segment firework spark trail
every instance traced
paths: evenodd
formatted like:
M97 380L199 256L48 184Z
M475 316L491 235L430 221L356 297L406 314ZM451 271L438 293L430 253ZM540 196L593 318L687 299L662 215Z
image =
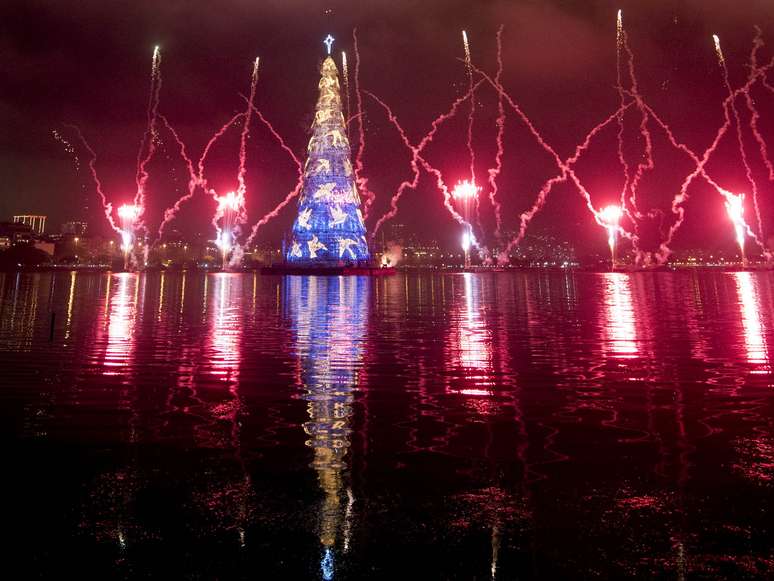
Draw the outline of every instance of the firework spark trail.
M455 100L449 110L435 119L431 124L431 129L416 146L411 145L406 133L389 106L382 100L372 93L363 91L384 108L390 121L395 127L404 144L412 153L411 166L415 176L411 182L405 181L400 184L396 192L391 199L389 211L381 216L372 230L370 236L373 239L381 226L387 221L395 217L398 210L397 204L405 190L409 188L416 189L420 172L417 163L421 158L421 153L427 145L431 143L441 125L456 114L458 109L469 97L468 93ZM479 81L472 87L471 91L476 91L483 81Z
M472 91L473 83L473 74L471 54L467 33L463 29L462 34L465 59L466 71L468 78L469 92L471 105L468 117L467 134L467 146L470 158L470 181L475 184L475 151L472 144L475 107L475 96Z
M287 152L296 166L298 174L298 180L296 185L279 204L261 218L257 223L252 226L251 232L243 246L247 247L252 243L260 227L264 225L272 219L275 218L284 207L299 194L303 185L303 165L298 157L286 143L282 136L278 133L274 127L254 105L250 106L255 114L267 128L271 134L277 141L281 148Z
M426 171L432 174L436 177L436 184L440 191L442 192L444 200L444 205L449 211L452 216L460 225L467 226L468 224L464 217L457 212L452 203L452 196L443 179L442 174L439 170L428 163L425 159L420 156L419 160ZM473 244L478 247L474 237Z
M242 254L236 239L239 234L240 227L247 219L245 204L246 185L244 177L246 173L246 152L249 127L252 115L252 105L257 87L259 58L255 59L251 77L250 92L247 101L247 108L243 115L243 122L240 137L239 162L237 176L237 191L221 196L213 189L209 190L210 195L217 204L211 223L216 233L216 244L222 253L223 268L227 268L229 252L233 250L232 259L241 259Z
M644 160L638 162L633 175L624 151L625 116L621 115L619 119L619 128L617 137L619 160L623 167L624 173L624 183L621 195L620 206L625 215L631 219L635 236L631 237L637 263L649 262L649 255L640 248L638 230L643 217L653 218L662 214L660 210L652 210L644 214L639 209L637 196L639 184L646 171L654 169L652 138L648 126L648 116L644 104L644 100L640 92L634 65L634 55L628 43L628 35L623 25L622 13L620 9L617 14L616 33L616 66L617 88L622 105L626 97L622 81L622 54L626 53L628 77L630 88L627 93L634 98L640 113L640 120L639 131L644 143Z
M107 199L101 182L98 176L95 165L97 157L95 152L88 143L80 130L77 126L67 124L66 127L74 131L91 158L89 158L88 165L93 182L94 182L96 191L100 198L101 203L103 207L104 214L111 228L117 233L121 234L121 229L115 222L112 213L112 205Z
M213 135L205 146L201 155L197 163L198 171L198 180L202 187L206 187L206 180L204 177L204 164L210 150L220 137L222 137L231 126L239 120L244 117L245 113L239 113L235 115L216 132Z
M500 94L519 117L537 142L553 159L562 172L566 172L584 199L587 207L598 224L605 226L599 216L599 212L594 206L589 193L573 170L565 163L554 149L545 140L535 127L533 123L520 107L506 91L501 85L496 84L488 74L473 65L473 70L480 75ZM631 233L627 232L622 229L622 232L627 238L636 239Z
M624 49L627 56L630 90L637 104L637 107L641 114L641 119L639 129L645 145L644 150L644 160L639 162L634 175L629 183L629 195L628 199L635 217L639 218L643 216L637 205L637 193L639 184L645 172L654 168L652 138L648 126L648 116L644 104L644 100L640 92L634 66L634 55L628 43L628 36L622 22L622 13L619 9L618 18L618 28L620 36L620 47ZM619 72L619 91L623 89L620 83L620 69ZM626 212L626 204L622 202L622 207ZM655 213L648 213L648 217L653 217ZM623 124L623 117L621 123Z
M271 134L277 141L281 148L287 152L296 166L298 174L298 181L294 189L290 191L284 199L273 209L262 217L257 223L253 225L251 232L245 243L245 247L249 246L253 241L260 227L264 225L269 221L277 216L282 209L293 199L299 194L303 183L303 165L298 157L290 147L286 143L282 136L278 133L274 127L254 105L251 105L253 112L267 128Z
M622 112L618 118L617 147L619 162L621 163L624 173L624 184L621 192L620 203L622 208L626 211L626 201L631 177L629 164L624 153L624 115ZM621 61L624 38L624 32L622 20L622 12L620 9L617 14L616 37L616 68L617 88L619 95L619 101L622 106L626 99L622 82Z
M347 119L346 125L347 127L347 131L349 131L349 127L352 123L354 121L361 116L360 114L356 114Z
M220 221L223 216L224 208L221 197L214 188L210 188L207 192L216 204L216 209L211 219L211 225L216 233L216 239L217 241L220 237L222 230L220 225Z
M716 150L718 144L730 127L730 121L725 122L718 131L712 143L705 151L701 159L687 146L676 139L671 129L650 107L646 105L652 119L661 127L671 145L687 154L697 166L685 179L678 193L672 201L672 213L677 215L677 219L670 228L656 255L659 264L665 263L671 253L669 245L684 219L685 211L683 205L689 197L688 188L695 178L700 176L722 196L728 201L733 194L721 186L708 174L704 168L712 155ZM750 228L746 226L748 234L762 249L768 259L770 254L759 238ZM725 107L732 97L728 97L724 103ZM737 89L736 94L740 93L742 89ZM774 65L774 60L767 67Z
M770 254L757 238L749 225L744 219L744 193L736 194L721 188L720 193L724 197L726 210L734 226L736 238L741 251L743 263L746 264L745 249L745 233L756 241L762 248L767 259L770 259Z
M751 116L750 125L752 132L756 139L759 145L761 157L768 171L770 180L774 180L774 165L770 159L768 153L767 145L760 133L757 123L760 117L752 99L751 93L747 90L744 94L746 99L746 103ZM756 34L754 39L750 57L750 64L751 70L750 75L751 77L758 68L757 52L765 45L762 39L762 32L759 26L755 26Z
M207 189L207 181L204 175L204 167L205 161L210 149L221 136L238 120L244 117L245 113L240 113L235 115L214 134L205 146L201 156L198 161L198 182L207 194L209 194L213 201L219 206L219 196L213 188ZM218 223L219 216L217 210L212 218L211 223L218 234L220 230Z
M135 224L140 210L138 206L130 204L124 204L118 207L117 212L121 225L121 248L124 258L124 270L128 270L132 266L136 266L136 260L133 251L136 239L135 234ZM147 253L144 253L144 257L147 263Z
M404 191L408 188L415 189L418 184L420 173L419 167L417 166L418 148L411 145L402 127L398 122L390 107L372 93L364 91L384 108L390 121L396 128L402 140L407 148L411 150L412 156L410 163L413 173L413 177L412 181L404 180L398 187L390 202L390 209L382 216L378 219L369 236L371 240L373 240L383 223L393 218L398 213L398 202Z
M759 147L759 152L761 159L768 171L768 176L770 181L774 180L774 165L769 158L767 145L758 127L759 113L755 105L749 90L744 92L746 106L750 115L750 129ZM759 26L755 26L756 33L750 55L750 76L752 76L758 68L758 60L757 56L758 52L764 45L762 38L762 32ZM757 197L754 197L753 200L759 231L761 238L765 237Z
M177 132L172 126L164 115L160 114L159 118L172 136L176 143L179 149L179 155L186 165L189 174L188 189L188 193L182 196L170 207L165 209L162 221L159 227L156 240L153 243L158 242L161 238L165 228L176 216L183 204L192 199L195 194L199 180L193 162L187 153L185 144L179 136Z
M216 232L215 244L220 249L222 257L222 266L224 270L229 266L238 265L243 255L243 251L240 245L235 241L239 231L239 226L244 212L245 200L243 193L231 191L220 197L212 190L210 194L219 202L212 220L212 224Z
M266 214L253 226L250 234L244 245L246 248L252 243L260 227L264 225L277 216L282 209L299 194L303 186L303 178L301 175L294 189L272 210Z
M433 166L422 156L417 156L425 171L435 176L436 180L436 185L443 195L443 201L444 205L450 213L453 219L471 232L471 237L470 244L478 250L482 258L489 261L490 257L488 249L482 246L472 232L472 225L462 215L458 213L453 204L453 196L451 192L443 179L442 172Z
M189 172L189 191L175 202L173 206L165 209L164 216L159 228L156 242L160 239L166 226L172 221L185 203L194 197L196 185L200 185L205 189L206 181L204 177L204 164L209 151L219 138L223 136L228 129L244 116L243 112L234 116L213 135L205 146L195 169L192 161L187 155L184 143L164 115L158 115L177 143L181 157L186 164ZM217 194L212 190L208 192L217 202Z
M435 176L437 186L443 195L444 199L444 206L448 209L454 220L464 226L468 225L467 221L457 212L452 203L452 196L442 177L442 173L419 154L432 140L441 123L450 118L455 114L459 105L469 98L467 94L455 101L450 111L440 116L433 121L431 130L425 136L417 147L412 146L403 128L399 124L396 117L385 103L373 94L367 93L379 103L387 112L389 119L396 128L406 147L412 151L412 159L411 164L414 171L414 180L410 182L405 182L400 185L398 191L391 201L391 210L379 220L371 235L372 240L380 226L387 219L394 216L397 211L397 202L403 191L408 187L416 187L419 175L417 161L421 163L425 171ZM487 255L487 251L477 242L474 236L471 242L482 254ZM483 82L479 81L471 88L471 92L475 91Z
M207 190L207 181L204 176L205 166L205 162L210 150L221 136L222 137L230 127L245 116L244 112L235 115L216 132L212 136L205 146L201 155L197 163L198 175L196 176L197 182L208 194L210 194L214 201L218 202L218 197L216 191L212 189Z
M153 54L150 91L147 112L147 127L140 144L137 160L136 183L137 188L134 200L134 205L139 206L140 210L135 226L138 230L145 228L143 217L145 210L146 188L149 175L146 168L155 153L158 136L156 124L157 120L159 100L162 81L160 68L161 62L161 54L158 46L155 46Z
M686 153L696 164L694 171L687 175L678 193L674 198L671 205L671 212L677 216L676 221L672 224L656 255L659 264L665 263L671 253L669 246L674 236L681 226L685 215L685 210L683 205L689 198L688 188L696 177L700 175L722 195L725 190L706 173L705 167L713 153L715 152L720 141L731 126L731 118L728 110L731 101L749 89L759 78L763 78L774 65L774 57L769 63L757 69L748 79L744 85L738 88L725 98L722 105L724 110L724 122L718 130L712 142L700 158L688 147L676 139L671 129L656 113L651 107L645 104L648 114L661 128L672 146ZM755 234L750 235L763 248L767 259L770 255Z
M422 156L417 156L425 171L435 176L437 188L442 192L444 205L451 215L454 220L471 232L471 238L469 242L472 246L478 250L481 258L488 263L492 260L489 250L480 244L472 232L472 227L469 222L462 215L458 213L453 204L453 195L443 179L442 172L433 166Z
M230 192L224 196L218 196L213 189L210 194L218 200L218 207L212 219L212 224L215 228L216 236L216 242L223 253L223 266L226 267L226 262L229 251L232 252L228 266L235 266L241 261L243 253L242 248L237 241L243 225L247 222L247 185L244 180L247 172L247 141L250 136L250 121L252 120L256 89L258 85L258 67L261 59L257 57L253 63L253 70L250 80L250 94L247 100L247 108L244 113L244 120L239 138L239 168L237 172L237 192Z
M729 128L728 121L724 122L718 130L712 143L705 151L701 160L685 145L677 141L668 125L659 118L652 109L648 106L651 116L662 129L672 145L688 154L696 162L696 167L684 180L677 195L673 199L671 205L671 211L677 218L670 227L655 256L659 264L664 264L672 252L669 246L674 236L681 226L684 220L685 212L683 205L689 197L688 188L695 178L700 175L717 189L718 187L705 171L704 167L712 154L716 149L718 144Z
M473 84L473 79L472 60L469 42L466 31L462 30L462 35L465 58L464 62L468 79L468 93L470 96L470 108L468 116L466 143L470 160L470 182L476 184L475 173L475 150L473 146L473 133L475 114L475 94L472 90ZM481 231L480 206L480 197L476 195L475 204L476 217L479 228Z
M491 188L489 195L489 199L494 209L495 214L496 226L495 234L497 238L501 238L502 220L502 206L497 197L498 191L497 178L501 172L504 152L503 140L506 117L502 94L498 93L498 99L497 103L498 111L498 116L496 120L497 131L496 138L496 145L497 149L495 157L495 167L488 169L489 183ZM502 24L498 30L496 38L497 48L497 71L494 79L497 84L501 84L501 78L503 70L502 47L502 33L504 28Z
M351 105L350 90L349 81L348 64L347 59L346 52L342 51L341 53L342 67L345 95L347 127L349 122L351 114Z
M730 103L730 110L733 114L736 128L736 134L739 151L745 171L747 180L751 188L752 197L756 218L761 236L763 236L762 221L759 209L757 183L754 178L744 145L741 117L737 108L733 89L730 82L728 68L721 47L718 35L713 35L713 38L718 59L722 72L724 84L726 87L731 98ZM724 112L727 117L729 114L729 108L725 108ZM755 43L754 41L753 54L755 50Z
M253 105L250 106L253 112L266 127L274 138L276 139L281 148L287 152L297 167L300 176L303 170L303 166L300 160L293 150L288 146L283 138L276 130L269 120L267 120L260 110Z
M247 109L244 114L244 121L240 137L239 166L237 178L238 184L238 193L246 194L246 186L245 182L246 166L247 142L249 135L249 128L253 110L258 78L259 62L259 58L255 58L251 79L250 91L247 104Z
M60 142L64 147L66 152L72 156L76 171L79 175L81 167L80 164L80 159L74 146L56 130L52 130L52 134L55 140Z
M363 162L363 158L365 147L365 134L363 122L363 112L362 93L360 87L360 56L357 37L357 29L353 28L353 48L355 56L355 92L358 123L358 147L355 158L355 176L358 189L364 197L363 210L363 214L364 220L368 218L370 209L375 199L375 194L367 187L368 179L363 174L364 167Z
M772 86L768 80L768 79L767 75L763 75L761 79L762 85L770 92L774 93L774 86Z
M563 168L561 173L547 180L540 189L533 205L520 215L519 231L515 237L511 239L506 247L499 256L499 262L506 262L510 250L519 245L525 236L529 224L535 215L542 209L553 186L567 180L568 172ZM611 123L625 113L627 109L633 105L635 101L630 101L621 105L619 109L602 122L597 125L587 134L582 143L577 146L573 155L564 162L565 167L569 168L576 164L581 155L589 148L593 138Z

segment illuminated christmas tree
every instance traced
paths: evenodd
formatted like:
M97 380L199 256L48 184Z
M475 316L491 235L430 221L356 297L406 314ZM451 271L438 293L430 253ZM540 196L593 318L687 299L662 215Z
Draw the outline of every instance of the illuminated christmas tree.
M286 251L286 261L294 265L323 266L336 266L342 264L367 264L370 259L365 227L360 207L360 197L356 187L350 158L351 153L343 116L337 66L329 55L322 64L318 98L313 125L313 134L309 142L297 217L293 225L290 243ZM326 43L330 55L330 45L333 39L329 36Z

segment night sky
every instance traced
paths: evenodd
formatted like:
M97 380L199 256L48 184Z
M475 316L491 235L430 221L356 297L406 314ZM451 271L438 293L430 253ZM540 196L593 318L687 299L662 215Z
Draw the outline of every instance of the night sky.
M77 175L71 158L50 133L71 122L79 126L98 154L98 167L110 199L120 203L133 197L136 150L144 130L152 46L161 45L163 83L160 106L197 158L208 137L243 107L253 58L261 56L257 105L299 155L304 152L317 93L318 68L324 53L322 38L330 32L337 39L333 52L347 51L353 75L352 29L357 26L361 53L361 85L390 103L412 139L418 141L433 120L467 89L460 30L468 30L474 64L495 73L495 37L499 24L504 24L504 85L551 144L566 158L587 132L615 110L615 14L622 7L643 95L686 143L702 154L722 121L721 103L725 92L710 35L719 34L735 88L743 82L755 24L762 26L764 39L774 45L774 3L762 1L684 0L613 2L598 0L483 2L444 0L342 2L226 0L218 2L58 1L5 0L0 9L0 179L0 217L22 212L48 214L52 232L66 219L79 219L83 196L88 195L93 213L98 203L83 163ZM545 179L557 170L513 115L507 118L505 166L500 181L506 224L512 228ZM377 196L375 215L383 213L399 182L410 177L409 156L380 108L366 97L367 130L366 173ZM286 195L295 185L295 167L257 123L248 148L248 204L251 224ZM559 186L534 224L535 232L549 232L580 247L604 249L605 240L573 186ZM676 247L730 245L734 236L718 196L701 184L693 188L686 225L676 241ZM398 219L426 235L450 242L458 235L432 181L424 174L418 190L407 192ZM613 129L603 134L578 168L598 207L616 200L622 182ZM656 168L643 182L639 196L650 206L665 209L691 165L659 136L654 140ZM150 221L186 189L186 175L170 141L151 164ZM427 155L451 184L467 176L464 110L443 128ZM488 88L479 94L475 138L480 183L494 159L496 95ZM239 131L233 131L209 158L207 177L218 190L234 189ZM727 138L708 170L725 185L744 190L744 173L734 141ZM175 226L187 234L207 231L212 204L203 196L184 210ZM766 139L774 135L774 96L758 88L752 93L761 114L761 129ZM295 203L263 231L262 240L275 243L292 224ZM760 173L764 214L770 218L772 189L756 157L753 168ZM628 119L634 149L638 116ZM772 54L766 46L761 54L767 60Z

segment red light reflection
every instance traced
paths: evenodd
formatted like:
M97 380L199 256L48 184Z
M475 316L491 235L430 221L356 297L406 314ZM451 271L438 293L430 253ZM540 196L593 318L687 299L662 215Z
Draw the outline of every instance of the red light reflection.
M242 333L242 324L240 316L241 294L241 276L225 273L214 275L215 284L210 332L210 339L212 354L210 358L211 366L210 372L219 377L223 381L237 381L239 376L240 358L239 346Z
M752 373L768 373L770 370L767 343L765 337L765 331L761 315L759 291L756 280L751 272L734 272L733 276L736 283L743 328L743 336L747 361L757 367Z
M611 357L621 359L629 359L637 357L639 353L632 298L631 281L629 275L622 273L605 273L603 276L605 281L604 292L605 316L604 331L607 350Z
M119 374L115 367L125 367L130 363L135 341L134 333L136 320L139 285L139 275L132 273L123 273L114 275L117 280L117 286L114 295L110 298L107 337L107 344L104 363L103 375L114 375Z
M481 279L472 273L463 273L465 305L455 311L453 318L448 350L450 367L460 371L467 385L462 388L449 390L450 392L470 396L490 396L493 392L488 388L494 384L492 376L493 359L492 346L492 335L481 314Z

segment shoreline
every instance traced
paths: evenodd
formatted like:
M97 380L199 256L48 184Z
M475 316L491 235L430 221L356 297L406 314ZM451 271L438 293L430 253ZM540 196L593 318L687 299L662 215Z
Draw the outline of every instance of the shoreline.
M92 266L86 265L64 266L37 266L0 269L2 273L63 272L124 273L128 272L211 273L258 273L264 275L351 275L386 276L404 272L431 272L455 274L468 273L551 272L614 273L695 272L761 272L774 271L774 264L757 264L744 267L740 265L669 265L646 268L622 267L614 270L595 267L568 267L552 266L542 267L518 266L496 267L443 267L423 266L375 267L296 268L282 266L256 266L224 271L219 268L170 268L152 267L135 270L114 269L109 266Z

